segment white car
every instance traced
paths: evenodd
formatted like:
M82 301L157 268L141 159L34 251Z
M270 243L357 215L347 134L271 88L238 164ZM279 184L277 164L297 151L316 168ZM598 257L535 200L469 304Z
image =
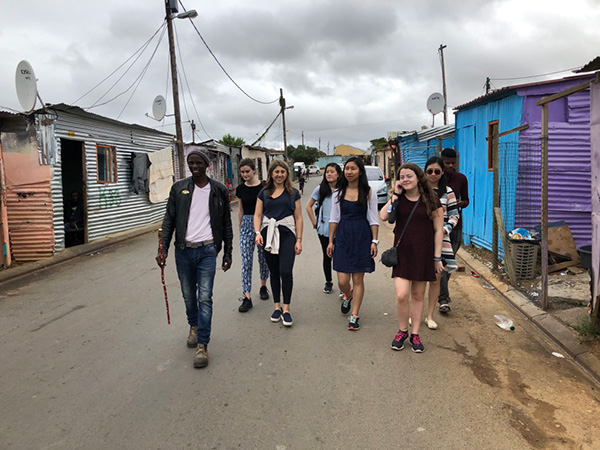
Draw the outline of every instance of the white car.
M365 169L367 176L368 181L372 191L376 193L378 200L378 207L380 208L387 202L388 198L388 188L383 174L381 170L378 166L365 166Z
M310 165L307 170L309 174L314 174L312 173L319 175L320 173L320 169L318 166L314 165Z

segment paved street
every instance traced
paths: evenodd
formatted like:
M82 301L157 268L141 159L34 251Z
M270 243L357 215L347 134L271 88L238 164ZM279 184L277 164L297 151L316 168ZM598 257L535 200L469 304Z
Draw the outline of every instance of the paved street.
M273 303L258 299L258 275L255 269L254 308L244 315L237 312L241 292L239 246L234 240L234 264L227 274L218 269L214 299L214 316L209 367L199 370L192 367L193 350L186 347L187 325L172 254L165 273L173 323L167 325L159 268L154 261L157 240L155 232L64 263L22 279L0 285L0 449L300 449L449 449L600 448L597 423L600 412L598 389L572 362L551 355L558 350L492 291L468 272L452 276L451 287L453 312L447 317L437 317L439 330L421 329L426 352L392 351L389 345L398 329L390 271L378 262L376 272L367 276L360 332L346 331L347 318L341 315L338 295L324 295L319 243L310 225L304 228L304 251L296 260L292 310L295 324L290 330L269 321ZM510 333L493 325L493 314L503 313L515 319L516 330ZM391 227L381 226L381 250L391 245ZM302 199L303 206L320 177L311 176ZM235 237L237 212L233 210Z

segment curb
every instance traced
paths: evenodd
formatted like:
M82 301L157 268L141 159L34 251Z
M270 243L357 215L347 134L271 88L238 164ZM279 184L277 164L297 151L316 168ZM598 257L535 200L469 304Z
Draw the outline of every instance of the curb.
M8 268L0 271L0 284L9 281L13 281L35 272L46 269L50 267L82 255L85 255L141 235L156 231L160 228L162 222L156 222L138 228L117 233L94 241L89 243L71 247L60 252L51 257L36 261Z
M470 255L466 250L460 249L457 256L469 269L475 272L497 292L514 307L518 310L532 323L550 337L552 341L573 359L596 383L600 384L600 359L588 350L572 329L548 313L536 306L512 286L498 279L489 268Z

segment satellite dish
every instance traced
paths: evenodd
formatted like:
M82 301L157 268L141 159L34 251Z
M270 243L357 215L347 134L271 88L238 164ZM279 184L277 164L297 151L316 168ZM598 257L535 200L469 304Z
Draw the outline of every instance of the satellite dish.
M157 95L154 100L152 107L153 116L157 121L161 121L164 117L166 113L166 99L161 95Z
M442 94L438 93L434 93L429 96L426 104L427 108L432 115L435 115L443 111L444 105L444 98Z
M17 66L15 77L17 96L22 107L27 113L33 110L35 106L37 98L37 82L33 68L29 62L23 59Z

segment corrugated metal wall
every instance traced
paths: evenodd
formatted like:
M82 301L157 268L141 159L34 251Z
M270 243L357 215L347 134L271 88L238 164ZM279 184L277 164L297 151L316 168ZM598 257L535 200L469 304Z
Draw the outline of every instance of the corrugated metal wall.
M85 154L85 167L84 180L87 186L86 192L87 204L87 230L88 240L92 241L111 234L132 229L161 220L164 214L166 201L156 204L150 204L147 193L133 194L129 189L132 175L131 162L131 152L146 153L159 150L173 144L173 136L136 126L131 126L92 114L57 110L56 135L57 139L66 139L84 142ZM63 215L63 200L60 159L62 156L59 148L59 160L54 167L54 175L52 183L52 199L54 207L54 226L56 233L56 249L64 248ZM117 165L117 183L97 183L96 144L112 146L116 147Z
M472 242L491 251L492 239L493 207L493 171L488 171L488 145L486 140L489 121L500 120L499 127L500 132L506 131L521 125L523 99L515 94L493 102L459 110L456 114L456 149L459 154L460 165L459 170L467 177L469 184L470 205L462 211L463 223L463 240L468 245ZM514 217L514 203L503 201L501 205L502 212L505 217ZM518 140L518 132L499 139L501 143ZM513 161L508 160L503 163L508 167L519 167L516 153ZM509 186L516 186L517 171L512 174L506 174L515 178L514 180L506 180ZM512 193L504 192L504 198L509 198ZM505 227L509 228L513 225L508 223Z

